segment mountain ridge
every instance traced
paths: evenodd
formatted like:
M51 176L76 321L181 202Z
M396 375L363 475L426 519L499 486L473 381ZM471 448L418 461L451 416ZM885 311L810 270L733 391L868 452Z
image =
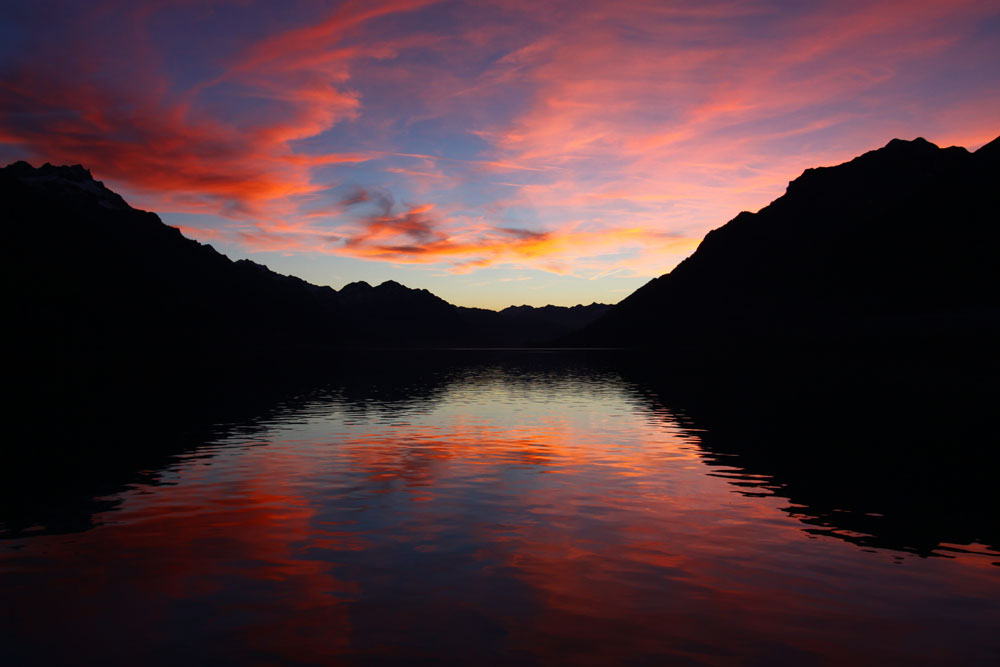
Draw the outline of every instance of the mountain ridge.
M161 350L175 348L220 355L243 347L241 354L266 354L268 347L307 346L328 347L520 346L567 333L581 321L581 311L548 306L545 321L455 306L424 289L411 289L389 279L374 287L364 282L351 283L338 290L279 273L249 259L232 260L208 245L184 237L178 229L166 225L153 213L133 208L80 165L56 166L47 163L37 169L22 161L0 169L0 187L8 236L4 261L11 301L26 340L47 340L52 347L65 346L67 337L80 342L75 347L101 348L104 356L113 355L116 344L140 356L145 342ZM27 280L43 262L47 270L33 280Z
M249 259L233 261L210 246L187 238L152 213L134 209L80 165L35 167L21 161L0 169L0 183L10 235L5 266L12 283L28 285L11 299L20 322L54 345L57 331L113 354L112 341L142 347L142 342L217 353L230 347L260 350L270 346L367 347L510 347L555 344L580 347L663 347L675 344L702 349L712 345L769 339L929 335L992 329L1000 321L997 212L1000 202L994 183L1000 181L1000 137L971 152L959 147L941 148L920 137L911 141L896 139L841 164L807 169L788 184L785 193L754 214L745 211L707 234L695 252L667 274L654 278L616 305L510 306L499 311L455 306L426 290L409 288L389 279L376 286L357 280L338 290L277 273ZM120 329L132 329L137 335L121 342ZM32 267L44 261L49 269L40 274Z
M694 253L668 273L653 279L617 304L606 316L560 342L583 346L659 347L680 344L699 348L754 339L935 335L944 331L973 335L977 326L995 326L1000 306L997 299L1000 196L997 191L1000 138L971 153L960 147L940 148L923 139L894 141L839 165L807 169L779 197L756 213L741 212L726 224L709 232Z

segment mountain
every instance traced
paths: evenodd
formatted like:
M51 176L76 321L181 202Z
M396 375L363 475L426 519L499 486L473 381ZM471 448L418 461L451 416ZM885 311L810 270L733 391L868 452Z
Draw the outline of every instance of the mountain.
M250 261L233 262L209 247L183 237L177 229L166 226L154 214L133 209L80 166L34 168L21 161L0 170L0 196L3 200L5 289L16 333L23 335L25 344L42 355L61 357L101 367L105 360L148 363L179 354L224 354L286 345L292 342L315 343L349 341L351 332L341 315L336 292L290 277L278 275Z
M510 322L518 322L530 329L544 335L545 339L551 339L568 334L574 330L580 329L594 321L611 310L612 305L593 303L589 305L579 305L568 308L554 306L550 305L538 308L525 305L517 306L511 306L500 311L502 318Z
M232 261L209 246L186 238L176 229L163 224L155 214L134 209L81 166L43 166L38 169L22 161L0 169L0 195L6 238L3 251L4 285L15 336L36 361L54 369L69 364L98 369L116 365L127 367L239 359L286 358L316 348L470 346L516 346L564 334L597 318L607 306L522 308L513 313L456 307L425 290L408 288L390 280L375 287L363 282L348 284L339 291L280 274L249 260Z
M894 140L881 148L834 167L808 169L789 185L784 195L756 213L744 212L706 236L696 251L669 273L647 283L591 325L561 342L575 345L641 347L696 354L711 348L797 342L811 345L858 340L904 341L925 338L995 338L1000 326L1000 138L972 153L960 147L940 148L923 139Z
M495 347L532 347L549 345L552 341L565 336L591 323L611 310L612 305L593 303L568 307L548 305L543 307L512 306L497 312L476 308L459 307L460 317L485 345Z

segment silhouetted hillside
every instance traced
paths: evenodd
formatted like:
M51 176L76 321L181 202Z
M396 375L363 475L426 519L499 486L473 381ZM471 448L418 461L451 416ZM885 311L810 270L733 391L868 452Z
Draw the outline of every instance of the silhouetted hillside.
M584 331L566 340L577 345L642 346L696 352L710 348L787 341L902 341L906 339L993 336L1000 330L1000 245L1000 138L972 153L957 147L942 149L922 139L897 141L838 166L810 169L790 183L785 194L755 214L745 212L707 235L695 253L667 274L649 282Z
M563 307L550 305L538 308L529 306L511 306L499 312L476 308L458 307L461 319L487 347L529 347L550 344L553 340L571 333L593 322L611 309L612 305L594 303L569 307Z
M0 189L6 233L4 267L14 333L23 348L45 358L45 365L54 369L71 364L99 368L212 362L226 367L226 359L282 358L309 350L352 347L515 346L564 334L600 316L600 306L538 309L519 309L520 315L456 307L425 290L410 289L392 281L373 287L364 282L350 284L338 291L279 274L249 260L232 261L209 246L183 237L177 229L164 225L154 213L136 210L79 166L34 168L21 161L0 170Z
M593 303L589 305L579 305L568 308L557 307L551 305L539 308L524 305L520 306L511 306L499 312L505 321L521 323L528 330L537 331L540 335L544 333L545 338L549 339L568 334L575 330L583 328L611 310L612 305Z
M335 291L276 274L250 261L233 262L210 247L183 237L177 229L164 225L155 214L133 209L80 166L34 168L21 161L2 170L0 185L7 238L4 261L14 326L38 352L103 366L103 360L133 358L135 363L151 363L174 352L225 354L291 343L341 343L351 339L350 327L343 320Z

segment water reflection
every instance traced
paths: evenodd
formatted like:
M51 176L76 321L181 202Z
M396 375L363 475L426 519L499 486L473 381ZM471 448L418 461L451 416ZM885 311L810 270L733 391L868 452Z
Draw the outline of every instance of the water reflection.
M762 664L891 662L987 664L1000 645L993 633L998 611L997 549L975 517L923 522L920 536L842 520L862 512L897 518L900 507L886 506L843 472L842 460L820 449L850 430L825 424L805 438L800 427L821 416L800 406L784 440L757 400L737 391L727 396L674 379L657 385L636 367L611 359L536 353L529 356L444 356L343 369L336 381L283 396L255 418L216 425L210 437L167 453L162 466L95 500L87 530L73 534L27 534L7 519L0 554L2 657L10 664L98 662L116 664L196 662L225 664L511 662L743 664L749 655ZM794 443L813 457L782 464L778 456L796 457ZM964 543L965 552L943 550L941 541ZM831 464L830 474L815 471L819 461ZM924 504L912 494L900 506Z
M651 381L638 384L648 410L668 415L699 434L703 460L721 469L711 474L726 476L746 495L777 495L790 500L785 510L805 524L807 533L839 538L865 548L891 549L923 556L952 556L960 550L1000 552L1000 524L994 491L1000 454L994 444L1000 435L992 417L992 380L987 376L929 374L918 368L907 375L828 373L818 377L791 376L734 378L720 386L700 387Z

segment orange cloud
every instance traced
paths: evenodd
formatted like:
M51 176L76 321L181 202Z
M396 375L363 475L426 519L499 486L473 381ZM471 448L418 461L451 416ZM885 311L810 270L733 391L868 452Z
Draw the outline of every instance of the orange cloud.
M748 33L729 3L699 3L688 7L624 2L555 15L523 4L522 10L541 20L552 20L541 38L504 57L496 67L530 84L536 92L524 112L478 134L494 143L499 157L519 164L562 168L558 182L525 183L512 200L545 212L573 207L597 214L611 211L593 200L621 200L646 206L632 220L656 228L672 225L672 211L682 211L689 229L704 232L746 208L756 209L780 194L786 182L807 166L840 161L904 132L868 121L873 102L865 99L859 110L857 99L888 85L915 60L928 60L960 40L976 25L972 18L988 10L985 3L887 3L821 7L794 17L768 16L768 8L741 6L741 14L756 13L777 31L771 35ZM865 127L851 130L851 142L818 148L807 139L792 153L780 139L814 134L865 120ZM980 118L976 138L996 135L995 124ZM679 13L698 22L677 22Z
M840 162L897 136L974 144L995 137L1000 95L967 81L945 100L922 77L977 73L996 52L976 31L997 11L989 0L819 3L798 8L725 1L528 2L438 3L427 0L354 1L315 17L276 11L281 20L255 25L252 31L172 41L151 33L170 4L145 4L128 16L127 42L93 56L101 21L81 13L88 26L62 46L46 40L48 22L32 58L0 68L0 142L24 158L87 164L97 176L138 194L137 204L158 210L224 216L224 229L184 230L200 239L234 243L249 251L333 254L386 262L435 265L457 273L500 264L580 275L655 275L667 271L696 245L696 239L744 209L756 210L780 194L788 181L807 167ZM362 183L368 200L350 202L345 183Z
M48 161L87 164L100 176L143 192L143 204L164 210L259 218L295 213L294 198L317 193L325 188L310 181L315 167L364 162L375 156L357 152L326 152L310 154L296 152L293 142L312 137L358 114L358 95L346 87L350 60L392 47L389 43L370 48L337 48L337 40L346 32L372 19L425 6L427 1L396 1L377 3L346 3L320 24L282 33L264 40L237 57L225 71L180 93L167 94L166 85L125 89L92 84L71 69L38 67L26 61L0 79L5 101L0 110L0 137ZM233 86L251 104L225 117L203 99L221 85ZM270 113L255 116L244 112L269 103ZM159 72L142 72L151 81L162 77ZM67 54L66 62L77 62ZM148 14L149 7L136 12Z
M492 266L528 268L589 278L618 273L641 275L657 271L666 256L679 261L697 246L699 239L640 227L617 227L586 229L576 222L551 230L535 230L487 224L483 221L435 216L432 204L408 206L403 212L396 212L394 199L386 193L358 189L344 198L339 205L347 211L366 206L375 209L348 222L339 222L331 228L324 220L294 223L255 224L233 231L220 232L233 235L233 240L255 252L302 253L328 254L405 264L441 266L454 274ZM607 255L620 254L628 257L627 265L612 272L606 269ZM201 237L197 229L183 230L203 240L220 240L220 233L216 229L210 237Z

